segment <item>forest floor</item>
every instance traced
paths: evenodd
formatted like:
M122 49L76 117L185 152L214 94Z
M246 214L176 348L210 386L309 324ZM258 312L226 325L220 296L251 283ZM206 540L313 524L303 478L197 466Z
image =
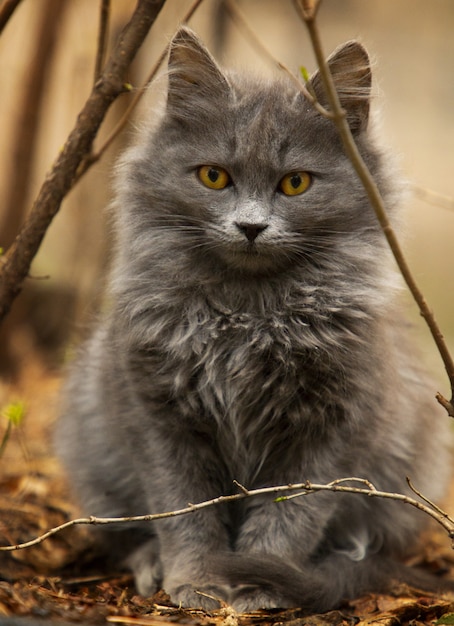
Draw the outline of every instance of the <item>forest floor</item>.
M369 626L375 624L382 626L434 624L454 624L454 595L436 596L402 586L397 587L390 595L369 595L347 603L335 611L319 615L306 616L300 609L266 611L238 614L226 606L211 612L183 609L173 606L163 591L150 598L143 598L135 592L132 577L124 573L104 571L100 563L93 561L92 527L75 526L30 548L9 552L0 552L0 618L24 616L43 619L51 625L53 619L83 624L115 624L131 626L168 626L177 624L206 626L301 625ZM0 409L19 399L27 407L21 426L14 428L0 459L0 545L13 545L34 538L48 529L80 515L72 501L61 470L51 451L52 430L57 411L60 376L50 372L38 361L31 359L23 376L13 385L0 384ZM454 549L443 530L433 527L425 536L412 562L435 572L445 572L454 579ZM445 506L448 512L454 509L454 488ZM0 417L0 441L6 426L6 419Z

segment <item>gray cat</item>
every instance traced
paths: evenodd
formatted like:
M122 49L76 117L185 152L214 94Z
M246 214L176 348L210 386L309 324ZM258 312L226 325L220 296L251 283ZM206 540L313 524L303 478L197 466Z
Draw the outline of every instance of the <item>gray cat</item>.
M234 478L249 489L305 481L323 483L344 477L366 477L380 490L407 492L406 475L432 500L442 496L448 477L445 419L437 414L432 391L406 339L407 328L394 304L397 281L387 246L365 192L343 151L334 124L317 112L290 78L267 81L222 72L196 36L184 27L176 34L170 49L167 106L158 124L129 151L119 167L115 208L116 254L109 285L109 308L76 363L68 383L57 443L86 513L101 516L125 516L170 511L235 491ZM110 555L132 568L139 593L151 594L161 585L177 604L213 608L220 598L239 610L300 605L310 611L327 610L364 591L385 589L395 577L419 584L434 583L400 564L426 517L408 505L360 496L321 493L277 504L272 497L257 497L154 523L104 528L103 537ZM370 136L368 125L371 75L368 55L360 44L350 41L333 54L329 62L351 130L393 216L398 202L394 169ZM307 84L322 104L327 103L318 72Z

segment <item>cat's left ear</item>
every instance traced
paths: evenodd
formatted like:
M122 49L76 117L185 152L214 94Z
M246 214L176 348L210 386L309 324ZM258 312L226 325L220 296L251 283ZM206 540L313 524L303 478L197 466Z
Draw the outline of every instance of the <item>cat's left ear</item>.
M340 99L341 105L346 111L348 123L353 134L356 134L366 129L369 116L371 88L371 73L370 60L366 50L358 41L349 41L337 49L327 60ZM313 90L319 102L325 107L329 107L319 70L311 78L308 84Z
M214 59L194 32L186 27L181 27L177 32L172 41L170 47L168 67L169 71L168 105L174 105L182 104L193 97L198 95L203 97L219 95L230 92L229 83Z

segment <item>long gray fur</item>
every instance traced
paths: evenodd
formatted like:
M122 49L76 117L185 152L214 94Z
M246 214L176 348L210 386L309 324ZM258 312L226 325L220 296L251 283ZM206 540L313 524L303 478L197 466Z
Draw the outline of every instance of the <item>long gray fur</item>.
M445 421L433 402L433 391L407 338L407 326L394 302L398 284L384 238L363 188L342 149L334 124L318 113L289 78L271 82L222 72L192 31L182 28L173 39L170 53L168 99L162 119L129 150L119 166L114 214L117 243L109 287L109 307L76 362L69 377L57 444L86 514L111 517L170 511L234 491L234 478L249 488L307 481L322 483L349 476L367 478L380 490L407 493L406 475L428 496L436 500L443 494L449 474ZM412 577L396 562L411 549L425 516L401 503L324 492L278 504L266 496L144 525L119 526L102 532L108 552L132 568L140 594L152 594L161 584L177 604L210 608L217 604L197 591L231 602L237 610L296 605L322 611L364 591L384 588L393 576ZM399 187L387 155L376 146L369 130L370 65L363 46L351 41L331 56L330 64L352 132L395 220ZM310 171L313 183L305 193L289 197L279 191L279 182L287 172ZM222 190L206 188L197 177L197 168L206 164L224 168L233 182ZM238 224L267 226L251 242ZM309 83L321 102L327 104L318 74Z

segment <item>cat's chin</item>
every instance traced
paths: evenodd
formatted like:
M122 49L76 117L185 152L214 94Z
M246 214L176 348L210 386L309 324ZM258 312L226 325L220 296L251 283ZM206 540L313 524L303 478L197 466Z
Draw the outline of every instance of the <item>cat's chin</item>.
M270 274L279 273L286 269L289 264L289 259L283 259L277 255L273 255L260 252L255 248L250 250L233 250L223 251L220 255L222 262L230 269L244 273L248 273L257 275L264 274Z

